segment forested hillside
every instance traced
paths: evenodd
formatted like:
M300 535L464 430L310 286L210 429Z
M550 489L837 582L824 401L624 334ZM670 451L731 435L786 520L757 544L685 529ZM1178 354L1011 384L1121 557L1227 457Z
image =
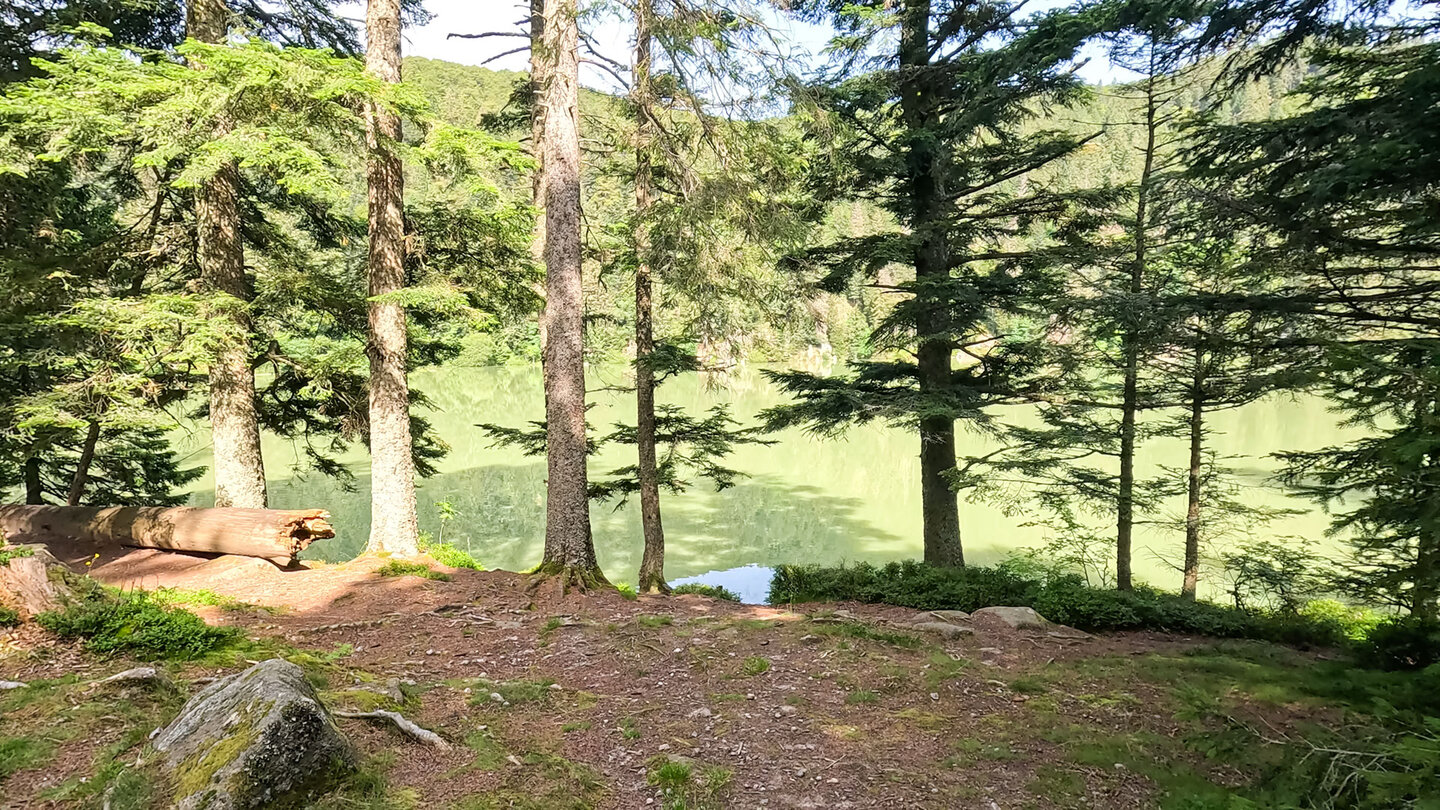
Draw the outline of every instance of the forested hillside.
M824 362L870 356L869 336L890 308L883 292L857 284L842 294L810 292L802 305L775 310L747 308L730 316L723 330L695 335L694 323L681 313L661 312L657 325L668 337L714 344L719 353L761 363ZM592 227L589 235L594 254L587 268L587 307L594 318L587 339L588 350L596 361L617 361L633 353L626 326L633 318L633 292L621 278L604 276L605 229L594 225L623 219L632 190L623 162L634 158L612 153L610 143L625 144L634 126L624 112L625 99L583 88L580 95L581 110L596 133L608 133L589 144L585 205ZM1088 88L1087 99L1071 107L1050 109L1025 124L1029 130L1058 129L1095 138L1078 151L1033 174L1032 179L1066 188L1123 186L1138 174L1143 157L1142 99L1133 85L1112 84ZM438 118L458 127L497 126L512 137L523 138L525 100L516 90L524 88L527 74L411 57L406 60L406 82L424 93ZM1234 92L1221 92L1212 86L1220 77L1215 66L1198 70L1174 99L1178 111L1213 111L1223 120L1258 120L1276 116L1296 101L1287 98L1307 73L1297 62L1262 76ZM474 364L538 360L538 333L528 324L509 324L494 332L470 337L459 363ZM815 240L824 242L827 234L861 235L889 225L888 215L874 206L857 202L831 205ZM773 283L783 290L788 279L772 278ZM752 272L768 275L768 268L756 268Z

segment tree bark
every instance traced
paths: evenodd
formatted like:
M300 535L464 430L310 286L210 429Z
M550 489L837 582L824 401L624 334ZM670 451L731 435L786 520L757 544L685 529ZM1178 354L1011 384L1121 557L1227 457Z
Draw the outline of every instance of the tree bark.
M24 466L24 481L26 496L25 503L31 505L45 504L43 484L41 477L41 459L32 456L26 459Z
M1203 422L1205 402L1203 392L1204 374L1202 354L1197 346L1195 365L1193 371L1189 420L1189 470L1188 474L1185 549L1182 590L1182 597L1193 600L1197 597L1201 533L1204 426Z
M583 292L582 288L580 156L578 118L578 36L576 0L547 0L542 56L548 61L544 100L545 246L547 339L543 350L546 403L548 476L545 548L539 574L561 576L563 584L584 587L605 583L594 552L588 509L583 340Z
M545 0L530 0L530 79L532 90L532 103L530 119L531 153L536 165L532 178L532 203L538 214L531 244L531 255L537 266L545 262L544 250L546 242L545 219L544 215L546 196L546 173L544 169L545 109L545 89L548 85L549 66L544 44L545 30ZM538 336L542 357L548 338L545 310L543 306L538 318Z
M1440 617L1440 536L1432 535L1418 538L1418 544L1411 612L1417 618L1433 621Z
M0 530L8 537L42 540L69 539L88 543L125 545L181 551L251 556L289 562L314 540L335 536L324 510L268 510L229 508L166 507L78 507L10 505L0 507Z
M945 305L933 291L933 285L940 284L949 276L949 243L945 233L946 203L941 146L920 134L931 127L936 111L923 83L930 60L929 45L930 3L926 0L906 4L901 25L900 61L914 86L906 88L901 104L905 127L915 134L907 151L907 178L917 287L918 385L922 396L943 396L952 384L952 345L948 333L950 321ZM921 420L919 427L924 561L940 566L964 566L958 514L958 497L943 475L956 466L954 418L936 415Z
M1133 523L1135 475L1134 471L1138 410L1139 341L1138 326L1131 325L1122 336L1122 354L1124 362L1117 502L1116 582L1118 591L1132 590ZM1137 190L1135 227L1133 231L1134 257L1130 270L1128 289L1132 306L1137 304L1142 293L1147 259L1147 223L1149 198L1153 173L1158 122L1156 50L1152 45L1146 89L1146 142L1143 167Z
M67 505L72 506L78 506L83 497L86 486L89 480L89 472L93 461L100 432L100 426L98 421L90 421L67 497Z
M214 318L225 328L209 370L210 408L216 507L265 508L267 496L255 392L254 373L249 361L252 326L246 307L254 295L245 272L238 209L238 171L229 163L201 185L196 194L197 251L202 280L211 291L232 299ZM217 44L225 42L231 15L223 0L193 0L187 4L187 36L202 42ZM203 70L204 66L195 62L192 67Z
M366 551L411 555L418 554L418 526L407 373L407 315L402 304L376 299L405 289L404 246L403 167L392 146L401 138L401 123L397 115L376 105L367 110L369 244L368 271L369 304L367 353L370 367L369 396L369 421L371 462L371 529ZM366 70L383 81L397 84L401 78L401 0L369 0L366 19Z
M636 164L634 180L636 201L634 243L636 258L635 285L636 324L636 376L638 480L644 546L637 587L642 593L670 593L664 574L665 539L661 515L656 441L655 378L651 363L654 350L651 254L647 217L653 196L651 154L653 135L651 77L651 48L653 8L651 0L639 0L636 4L636 31L635 64L632 93L637 112L635 140Z

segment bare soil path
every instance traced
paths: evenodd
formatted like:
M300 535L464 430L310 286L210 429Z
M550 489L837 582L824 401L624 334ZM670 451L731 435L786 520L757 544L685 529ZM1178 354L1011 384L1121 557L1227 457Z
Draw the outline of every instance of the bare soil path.
M977 621L973 635L950 639L911 630L916 611L861 605L747 606L698 596L625 598L616 593L581 595L532 590L522 574L444 569L450 581L378 576L376 558L284 571L260 560L198 557L142 550L81 551L56 547L56 554L114 586L205 591L255 606L195 607L208 621L239 626L252 639L294 652L333 708L395 708L455 743L449 752L436 752L362 720L342 720L344 730L383 765L388 791L376 807L681 808L1138 808L1158 805L1163 789L1145 773L1144 761L1170 768L1178 761L1217 782L1232 778L1185 747L1195 729L1179 722L1163 668L1206 643L1146 633L1074 640ZM54 732L51 758L0 777L3 808L75 807L62 788L101 766L101 755L135 759L154 716L48 716L33 707L0 717L0 739L35 733L35 724L90 723L81 734ZM98 659L31 626L0 636L0 680L92 679L133 665L122 659ZM177 667L179 678L213 677L246 665L238 659L233 666ZM1284 725L1289 715L1270 710L1266 722Z

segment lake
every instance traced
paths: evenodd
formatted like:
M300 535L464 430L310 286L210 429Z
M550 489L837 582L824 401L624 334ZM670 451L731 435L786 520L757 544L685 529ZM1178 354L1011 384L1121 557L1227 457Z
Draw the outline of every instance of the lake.
M838 440L820 440L796 431L779 434L776 446L741 446L729 463L749 476L719 494L700 481L684 495L662 495L669 578L728 585L743 590L748 602L763 598L769 566L785 563L889 562L922 556L916 437L882 426L866 426ZM488 567L521 571L537 564L544 540L544 461L492 445L476 423L519 425L544 415L539 367L435 367L414 374L411 382L430 397L436 409L425 414L451 449L435 476L420 482L420 527L438 537L442 531L436 502L450 501L458 515L444 526L442 539L467 549ZM1265 525L1265 535L1300 537L1330 547L1324 515L1269 484L1273 451L1319 448L1348 437L1320 399L1276 397L1213 416L1215 448L1224 455L1237 455L1245 502L1306 511ZM368 458L361 447L343 457L357 476L357 490L348 493L323 475L294 469L301 449L282 438L266 436L264 444L272 507L321 507L331 511L338 536L312 545L306 556L335 561L358 555L369 535ZM968 562L995 563L1016 549L1043 545L1047 536L1023 515L1006 516L999 507L961 501L961 524ZM723 386L707 386L693 375L663 385L658 399L697 410L726 402L740 422L751 425L755 413L784 399L754 368L731 376ZM619 510L603 503L592 508L594 536L601 566L612 582L635 582L641 551L638 502ZM1178 588L1182 534L1142 525L1137 528L1135 568L1137 578L1165 588ZM589 417L598 430L620 420L633 421L633 398L603 388L626 385L626 366L591 367L586 376L596 404ZM1180 439L1147 442L1138 463L1142 470L1186 466L1186 450ZM208 435L202 428L177 432L176 441L188 463L209 465ZM616 447L592 462L592 476L630 462L624 447ZM213 484L208 476L196 483L190 502L209 506ZM984 440L961 432L962 453L982 449Z

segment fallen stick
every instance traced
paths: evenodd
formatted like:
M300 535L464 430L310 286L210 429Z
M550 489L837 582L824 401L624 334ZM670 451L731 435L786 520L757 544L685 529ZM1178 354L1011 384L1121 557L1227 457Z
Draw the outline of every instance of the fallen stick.
M291 563L313 540L334 537L334 531L328 521L329 513L323 510L287 510L181 507L79 507L36 505L0 505L0 530L5 537L43 541L47 539L69 539L100 544L116 544L169 550L252 556Z
M352 719L376 719L390 721L405 734L421 743L447 751L451 747L441 736L418 725L396 712L381 710L365 712L357 712L337 711L331 712L338 717Z

